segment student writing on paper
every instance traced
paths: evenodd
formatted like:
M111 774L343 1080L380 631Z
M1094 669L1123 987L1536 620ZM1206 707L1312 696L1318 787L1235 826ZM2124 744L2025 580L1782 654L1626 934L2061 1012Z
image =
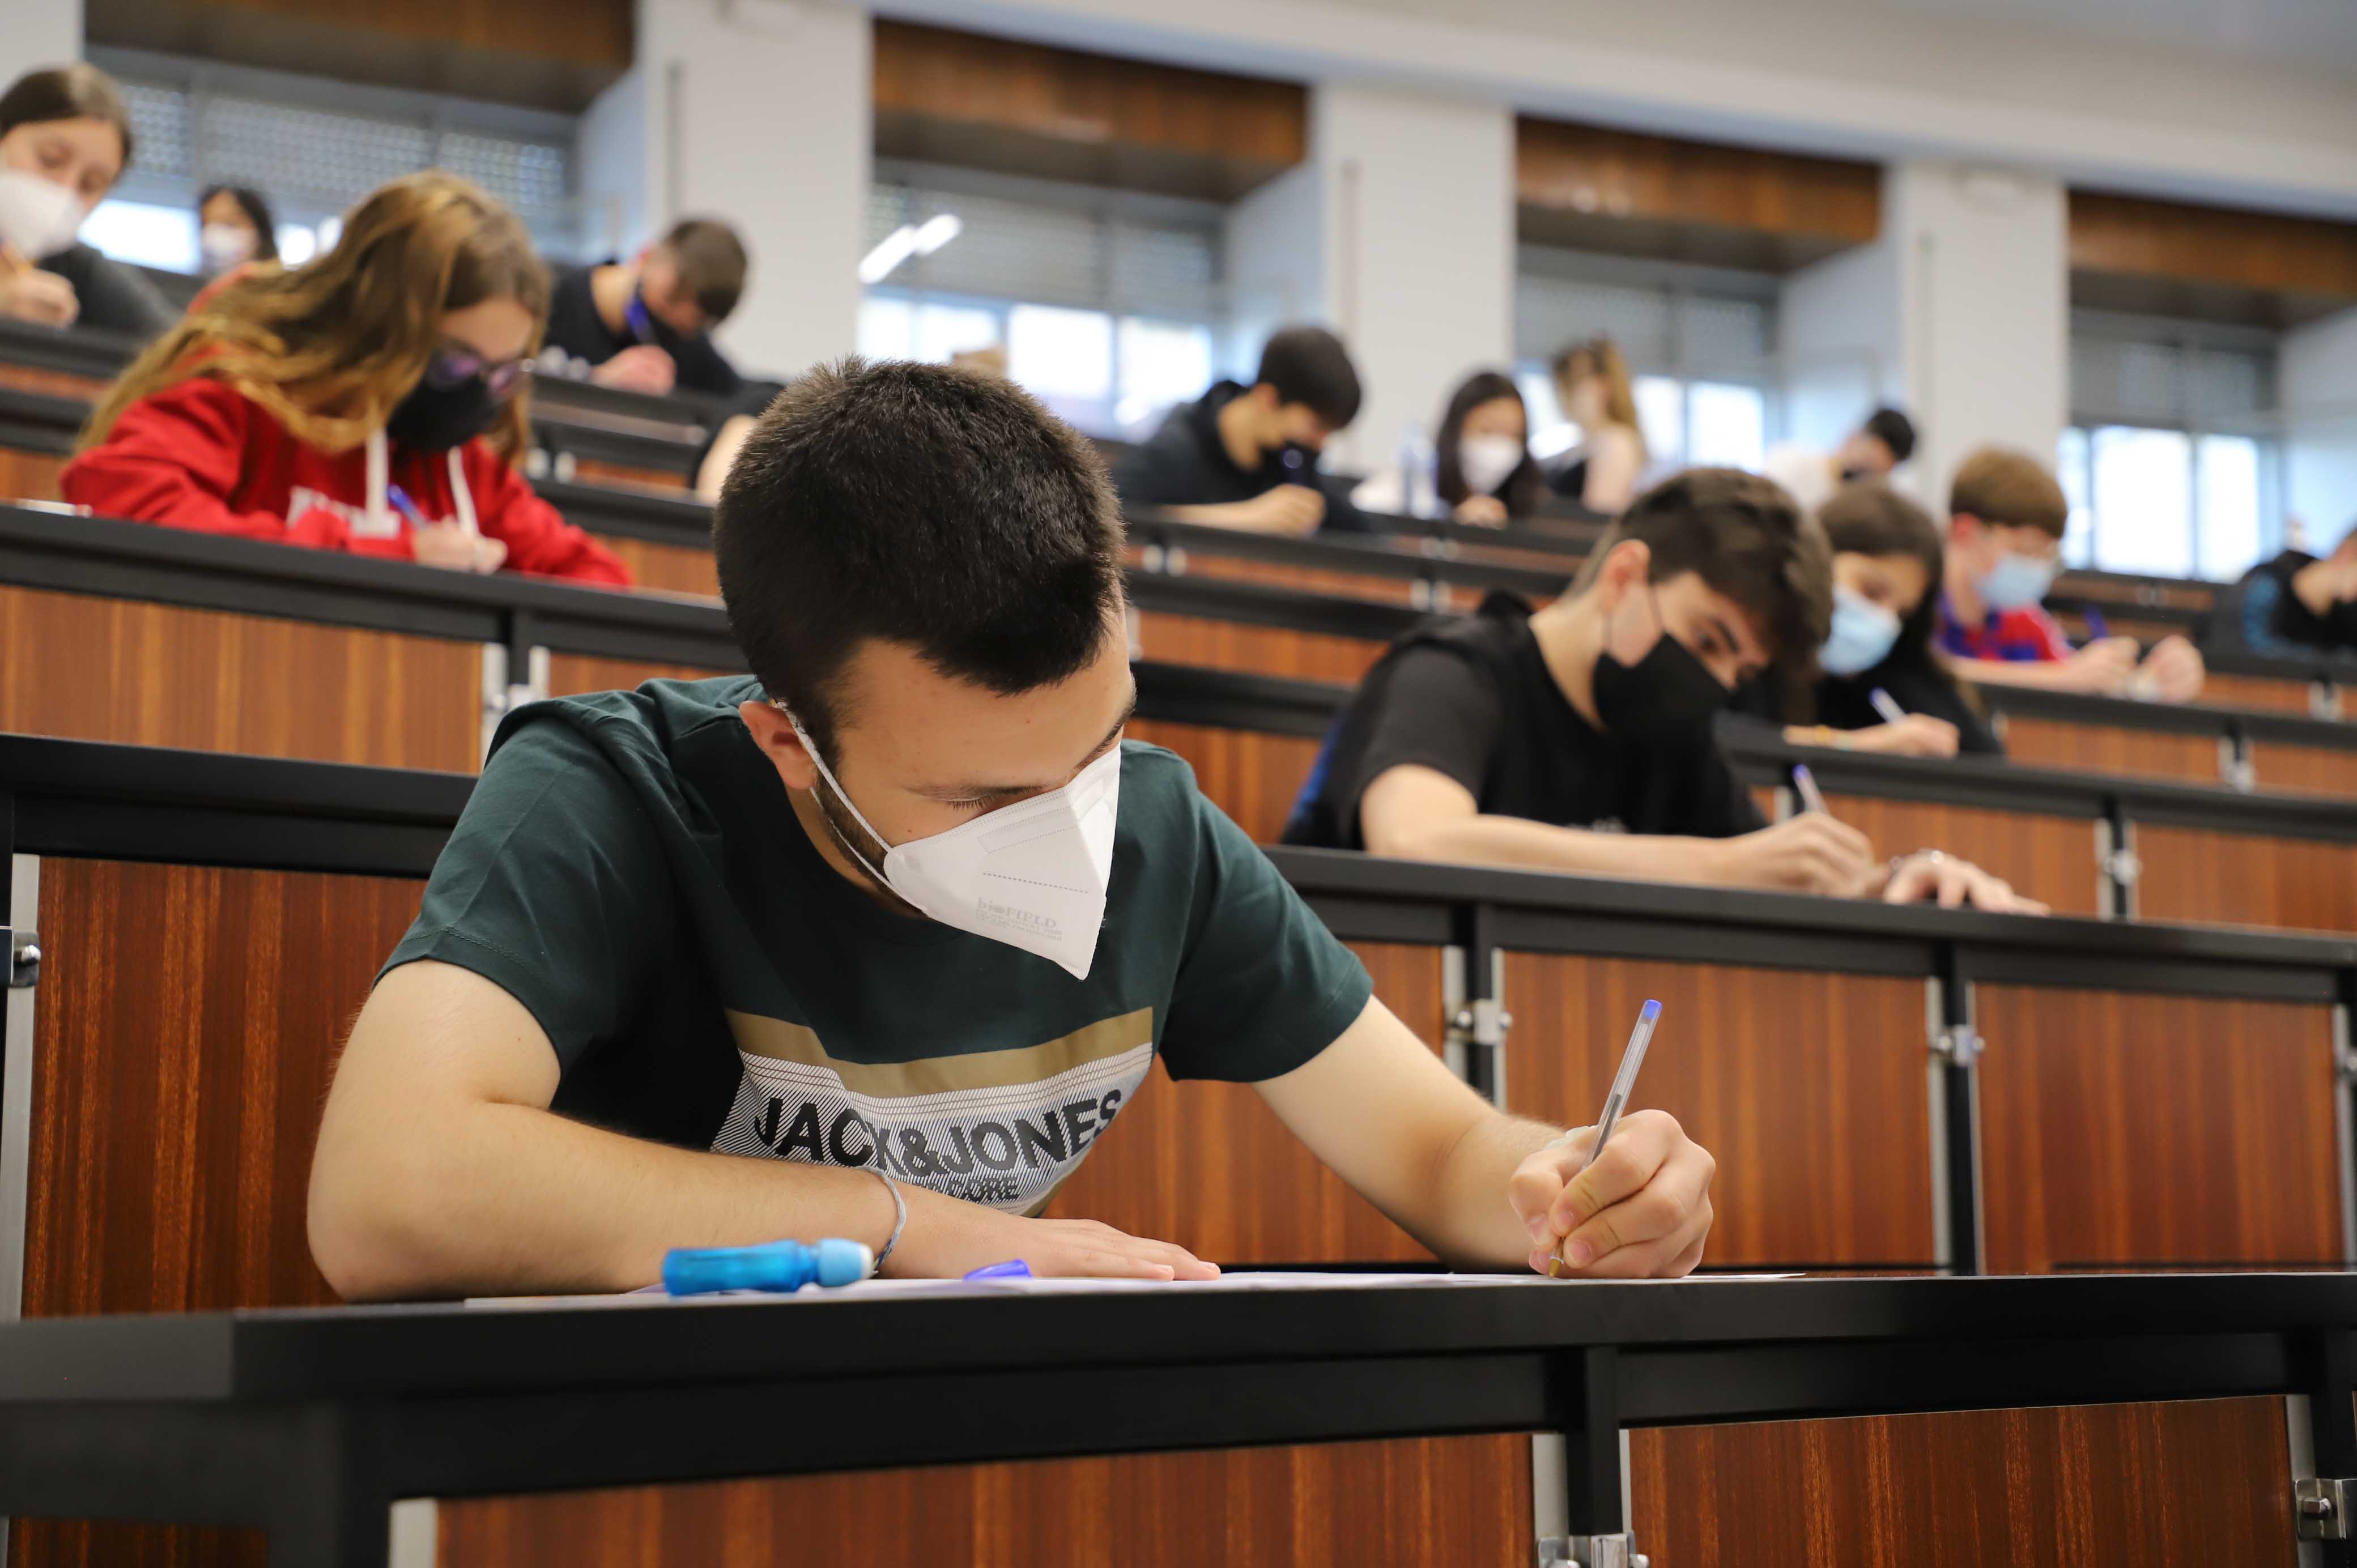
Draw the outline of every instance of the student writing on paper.
M1013 384L942 367L851 362L809 373L767 411L735 464L715 513L720 585L753 674L533 703L509 715L409 932L391 956L335 1073L311 1176L310 1240L328 1281L351 1298L631 1288L653 1279L665 1249L840 1235L873 1245L887 1276L943 1277L1018 1257L1036 1273L1207 1278L1181 1238L1140 1237L1039 1211L1099 1143L1120 1136L1154 1059L1173 1078L1249 1082L1297 1135L1362 1195L1446 1258L1540 1267L1556 1232L1585 1273L1645 1276L1690 1271L1709 1229L1712 1161L1663 1113L1633 1114L1584 1175L1585 1142L1491 1109L1372 995L1367 973L1169 753L1122 739L1135 697L1124 621L1120 512L1093 449Z
M62 496L105 517L477 572L502 569L623 587L631 580L621 562L541 499L514 464L526 446L525 373L548 297L545 274L522 223L485 193L454 176L432 170L389 182L351 210L334 249L296 269L254 263L210 285L185 319L132 363L92 413L79 454L59 477Z
M1492 594L1475 617L1430 622L1401 639L1370 672L1330 734L1286 829L1286 842L1405 857L1727 886L2036 911L2004 882L1953 856L1917 854L1892 869L1875 860L1864 834L1819 811L1769 825L1734 777L1715 740L1715 725L1741 680L1770 677L1789 688L1806 682L1829 628L1832 580L1824 534L1772 481L1733 469L1694 469L1641 495L1591 555L1572 592L1536 612L1512 595Z

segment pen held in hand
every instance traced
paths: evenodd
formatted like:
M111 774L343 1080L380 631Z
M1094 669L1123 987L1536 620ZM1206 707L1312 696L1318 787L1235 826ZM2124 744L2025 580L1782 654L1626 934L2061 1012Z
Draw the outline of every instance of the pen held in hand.
M1804 811L1824 813L1827 811L1824 799L1811 771L1805 764L1795 764L1792 770L1792 781L1801 797Z
M1869 702L1880 718L1887 724L1900 724L1908 716L1907 712L1883 688L1876 687L1869 693Z
M1658 1000L1649 1000L1644 1004L1629 1040L1609 1092L1596 1123L1596 1135L1580 1170L1592 1166L1602 1153L1631 1093L1663 1008ZM1561 1277L1560 1238L1548 1262L1548 1277ZM1568 1142L1568 1133L1555 1142Z

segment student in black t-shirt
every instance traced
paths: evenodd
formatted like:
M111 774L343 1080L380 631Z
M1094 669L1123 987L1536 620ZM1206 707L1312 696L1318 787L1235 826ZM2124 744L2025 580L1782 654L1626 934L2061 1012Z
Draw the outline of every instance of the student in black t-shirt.
M1828 894L2036 910L2002 882L1954 858L1925 853L1889 869L1875 865L1865 836L1826 814L1809 812L1769 827L1718 752L1713 727L1739 680L1767 676L1791 685L1806 680L1828 629L1831 575L1824 537L1778 486L1738 469L1693 469L1641 496L1591 556L1572 593L1536 612L1511 596L1493 595L1476 617L1412 632L1372 669L1329 737L1285 832L1285 841L1416 858Z
M635 1287L654 1279L665 1249L842 1235L872 1243L888 1275L947 1276L1018 1257L1036 1273L1202 1278L1215 1272L1179 1245L1038 1213L1139 1091L1155 1057L1173 1077L1250 1082L1292 1131L1373 1204L1447 1258L1540 1267L1554 1246L1587 1274L1682 1274L1696 1263L1710 1220L1711 1160L1659 1112L1629 1116L1592 1170L1579 1169L1587 1142L1490 1107L1372 995L1368 975L1169 753L1120 739L1136 694L1127 659L1119 511L1092 449L1016 386L942 367L852 362L806 374L761 417L715 509L716 553L732 624L755 673L525 705L510 715L406 935L356 1023L328 1101L309 1190L312 1251L331 1284L350 1298Z
M1341 485L1325 480L1317 467L1325 441L1355 420L1362 398L1359 379L1341 340L1323 328L1298 327L1279 331L1267 340L1253 386L1222 380L1196 402L1174 408L1152 438L1132 450L1116 467L1113 480L1125 505L1166 507L1189 522L1305 536L1317 532L1366 532L1367 523Z
M2357 524L2353 524L2331 554L2321 559L2298 550L2288 550L2256 566L2219 597L2204 637L2205 651L2298 659L2321 655L2357 657Z
M1834 553L1831 631L1817 660L1822 672L1812 692L1811 723L1785 727L1785 736L1795 743L1913 757L2004 756L2003 746L1934 645L1946 547L1940 528L1924 510L1881 480L1859 480L1844 487L1815 513ZM1740 699L1745 711L1766 718L1780 716L1765 687L1753 686ZM1906 712L1903 719L1889 723L1873 700L1878 691Z
M709 334L730 316L741 297L749 266L745 246L731 227L714 219L687 219L628 263L612 260L563 273L553 286L544 356L561 373L580 365L599 384L661 396L678 387L729 398L738 392L741 378L711 341Z

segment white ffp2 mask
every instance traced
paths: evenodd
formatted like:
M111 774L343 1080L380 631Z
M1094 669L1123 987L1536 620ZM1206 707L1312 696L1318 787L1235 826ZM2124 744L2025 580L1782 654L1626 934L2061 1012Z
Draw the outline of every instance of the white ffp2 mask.
M1469 494L1491 494L1512 476L1524 459L1527 449L1523 443L1505 435L1475 435L1463 437L1458 444L1459 470Z
M914 908L942 924L1049 959L1080 980L1090 972L1107 901L1118 807L1121 753L1118 744L1062 787L990 812L946 832L888 847L880 869L838 832L838 841L861 865ZM852 818L879 844L887 842L859 811L800 725L788 715L817 769Z
M70 247L90 210L70 188L45 177L21 169L0 169L0 240L28 259L38 261Z

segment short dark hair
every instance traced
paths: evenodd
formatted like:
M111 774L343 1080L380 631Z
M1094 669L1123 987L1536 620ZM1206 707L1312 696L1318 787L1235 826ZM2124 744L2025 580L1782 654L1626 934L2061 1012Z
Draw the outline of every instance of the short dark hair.
M215 183L205 188L198 199L197 209L201 219L202 210L216 196L226 195L234 201L258 233L257 246L253 259L258 261L277 261L280 255L274 231L274 218L265 198L256 189Z
M1306 405L1331 429L1340 430L1353 422L1361 407L1362 393L1357 372L1341 340L1332 332L1314 327L1293 327L1274 333L1265 345L1254 383L1273 386L1282 405Z
M942 673L1007 694L1071 677L1100 653L1121 603L1122 520L1115 496L1093 446L1012 382L940 366L849 359L806 372L763 413L730 470L713 515L719 582L734 633L756 676L791 709L824 755L833 753L841 672L860 644L872 638L910 646Z
M688 219L676 223L658 244L671 257L678 270L681 282L710 325L717 325L732 313L741 298L750 263L741 240L728 224L714 219Z
M1877 409L1861 426L1864 433L1880 441L1891 454L1894 463L1904 463L1912 456L1917 445L1917 432L1910 419L1896 407L1885 406Z
M17 79L0 98L0 137L22 125L82 118L98 119L114 127L121 140L124 166L130 166L135 145L129 111L117 85L107 73L85 62L33 70Z
M1692 468L1673 476L1638 497L1594 548L1574 587L1582 591L1594 578L1607 552L1624 539L1642 540L1652 552L1648 580L1656 584L1691 571L1759 622L1768 642L1770 662L1790 699L1813 680L1816 657L1830 630L1832 597L1831 554L1824 532L1786 490L1765 478L1735 468Z
M2004 526L2033 526L2060 540L2067 532L2069 503L2064 491L2043 463L2025 451L1986 445L1968 454L1951 480L1950 516L1970 515L1986 522Z

